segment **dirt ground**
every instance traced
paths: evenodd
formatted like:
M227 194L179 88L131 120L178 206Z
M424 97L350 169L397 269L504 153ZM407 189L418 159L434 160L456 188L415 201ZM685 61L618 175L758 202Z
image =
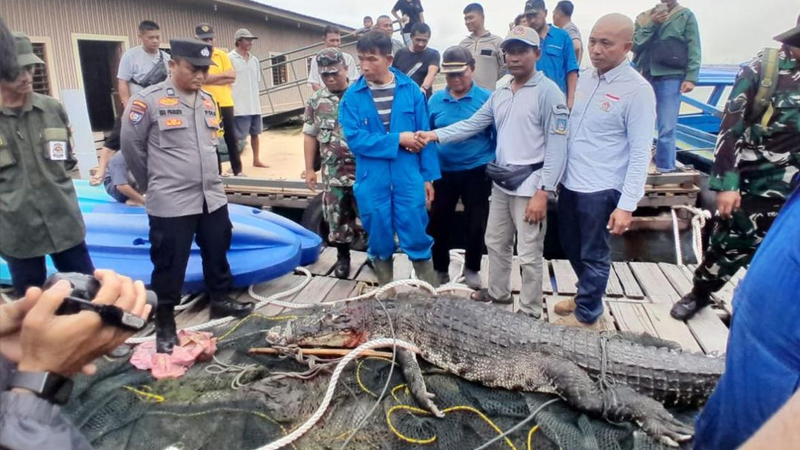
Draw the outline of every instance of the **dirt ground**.
M305 167L303 156L303 136L301 130L303 126L298 122L264 131L260 136L260 160L270 167L266 168L253 168L253 153L249 141L242 154L243 171L246 176L256 178L299 180L301 173ZM230 167L229 163L223 163L223 170L227 171Z

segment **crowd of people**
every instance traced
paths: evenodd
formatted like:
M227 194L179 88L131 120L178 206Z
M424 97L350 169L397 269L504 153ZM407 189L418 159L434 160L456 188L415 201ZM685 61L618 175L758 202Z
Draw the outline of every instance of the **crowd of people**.
M304 113L305 182L317 189L316 158L320 157L324 215L329 224L331 244L339 250L334 275L345 279L350 272L350 252L359 219L368 236L368 257L381 286L393 281L393 258L398 246L412 262L416 276L434 286L449 283L450 238L457 227L467 232L464 282L473 289L472 300L488 303L511 303L512 258L518 253L522 282L519 313L538 318L542 315L543 240L549 225L558 227L563 248L578 278L578 295L554 306L560 325L599 330L610 266L609 236L628 232L649 173L676 171L675 131L681 96L696 87L701 60L698 24L693 13L673 0L664 0L633 20L623 14L605 14L595 22L586 43L571 19L575 6L567 0L558 3L549 24L545 0L528 0L504 38L485 30L485 8L474 2L462 10L468 36L441 54L428 46L432 33L419 0L399 0L391 12L400 23L403 42L394 39L394 23L388 15L365 19L356 44L357 61L341 49L341 32L333 26L323 30L325 48L315 56L308 82L314 91ZM711 302L712 295L740 268L753 262L737 296L724 377L698 421L695 449L730 449L745 443L783 405L790 402L751 444L800 441L791 426L800 371L796 321L800 315L793 298L800 270L800 201L795 193L800 165L800 103L796 89L800 74L800 17L797 27L777 37L782 49L766 51L741 69L724 112L709 186L716 191L719 218L690 292L673 307L672 316L684 321ZM174 314L193 240L200 246L212 317L248 315L254 306L229 299L231 275L226 255L232 232L222 180L220 148L224 141L234 176L243 174L239 153L249 135L257 166L261 115L258 89L262 69L251 49L255 36L244 28L235 32L235 49L228 54L215 47L216 32L210 23L197 24L193 38L170 40L170 55L160 50L160 29L153 21L143 21L138 29L141 44L123 55L118 74L125 111L100 155L100 169L93 180L120 201L145 205L149 217L153 288L159 299L155 314L158 353L170 353L177 340ZM85 242L85 228L65 163L73 156L68 116L57 100L32 92L33 69L42 63L25 34L10 34L0 22L0 253L9 265L19 302L0 306L0 432L0 447L91 448L54 408L69 377L79 371L92 372L91 361L125 340L127 333L104 325L91 311L72 316L53 315L69 289L61 283L42 293L46 255L50 255L59 271L95 274L104 285L95 302L113 304L144 318L149 315L141 283L94 269ZM488 285L482 286L480 261L485 248L489 256ZM558 222L548 223L548 202L557 202ZM446 89L432 92L438 72L446 78ZM464 205L464 226L455 221L458 200ZM579 74L579 62L586 57L592 66Z

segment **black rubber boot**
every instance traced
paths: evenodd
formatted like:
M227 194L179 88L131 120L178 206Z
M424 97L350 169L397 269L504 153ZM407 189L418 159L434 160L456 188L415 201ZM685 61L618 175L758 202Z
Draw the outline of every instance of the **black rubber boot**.
M683 298L673 305L670 314L674 319L684 321L689 320L701 309L712 303L712 301L709 293L702 292L695 288L690 293L686 294Z
M336 264L334 266L333 272L335 277L341 279L348 279L350 271L351 264L350 253L350 248L349 244L337 244L338 255Z
M156 326L156 345L157 353L171 354L174 346L178 344L176 325L174 315L174 307L170 305L166 306L156 306L155 322Z
M253 312L255 305L253 302L239 302L234 300L223 294L211 294L210 309L210 318L213 319L232 316L233 317L245 317Z

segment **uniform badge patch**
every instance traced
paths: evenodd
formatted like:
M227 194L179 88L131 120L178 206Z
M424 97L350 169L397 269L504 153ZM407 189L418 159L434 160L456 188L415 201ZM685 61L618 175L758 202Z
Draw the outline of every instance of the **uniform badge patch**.
M165 121L165 125L168 127L178 127L183 125L183 120L182 120L178 118L170 118Z
M67 158L66 146L66 142L62 141L55 141L49 143L50 159L54 161L65 161Z
M143 119L145 114L132 110L129 115L129 119L130 123L135 125L140 123Z
M200 52L201 56L206 57L207 57L211 54L210 53L207 47L204 47Z
M167 88L166 90L166 94L169 96L173 97L175 96L175 92L173 88Z
M212 110L214 109L214 104L212 100L208 99L204 99L204 104L205 108Z
M611 108L612 110L612 105L610 101L608 100L604 100L600 105L600 110L604 112L610 112Z
M567 126L568 122L567 119L557 119L554 132L557 134L564 135L567 133Z
M158 100L158 104L161 106L169 107L176 106L180 103L178 98L170 97L166 97Z

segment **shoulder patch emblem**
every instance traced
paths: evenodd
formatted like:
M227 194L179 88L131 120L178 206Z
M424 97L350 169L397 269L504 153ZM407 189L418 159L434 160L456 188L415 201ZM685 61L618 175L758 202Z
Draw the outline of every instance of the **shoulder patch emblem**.
M161 106L169 107L173 106L177 106L179 104L179 100L178 98L170 97L166 97L158 100L158 104Z
M140 123L143 119L145 114L135 111L132 110L129 115L129 120L131 124L136 125Z
M165 125L168 127L178 127L183 125L183 120L178 118L170 118L165 121Z
M567 126L568 122L567 119L560 118L558 119L557 119L554 132L557 134L564 135L567 133Z
M205 108L213 110L214 108L214 102L211 100L207 98L205 99L204 100L204 104Z

